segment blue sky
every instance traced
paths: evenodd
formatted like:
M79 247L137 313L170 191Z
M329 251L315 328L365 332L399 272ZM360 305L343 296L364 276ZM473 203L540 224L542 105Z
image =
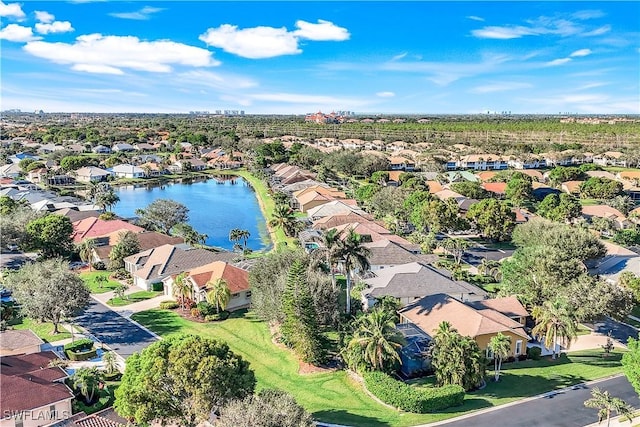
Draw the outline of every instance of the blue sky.
M524 113L640 113L640 2L417 2L267 2L138 2L65 1L0 2L1 76L1 109L103 112L186 112L193 110L239 109L249 114L302 114L315 111L350 110L358 113L441 114L501 112Z

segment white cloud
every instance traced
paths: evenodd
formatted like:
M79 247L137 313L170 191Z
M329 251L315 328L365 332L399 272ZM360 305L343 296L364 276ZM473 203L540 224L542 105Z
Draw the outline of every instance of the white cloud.
M34 40L38 40L40 37L34 37L31 27L25 27L20 25L14 24L10 24L0 30L0 39L9 41L14 42L28 42Z
M50 23L54 21L55 20L55 16L45 11L34 11L36 18L39 22L46 23Z
M476 21L483 22L485 21L485 19L481 17L473 15L469 15L471 16L467 16L468 19Z
M23 18L27 15L23 12L19 3L14 3L6 4L0 0L0 17L11 17L19 19Z
M165 10L166 9L146 6L141 9L137 11L131 12L108 13L110 16L122 19L139 20L149 20L152 14Z
M36 23L35 26L36 31L41 34L58 33L62 33L74 31L74 29L69 21L55 21L51 23Z
M609 32L611 30L611 26L609 25L604 25L593 30L586 32L580 35L587 37L596 36L602 35Z
M611 27L607 25L592 29L585 28L581 23L575 22L570 19L556 16L552 17L541 16L535 19L526 20L527 25L486 26L480 29L472 30L471 34L478 38L501 39L509 39L520 38L526 36L553 35L562 37L579 36L594 36L603 34L610 31ZM576 18L574 15L573 19L589 19L587 18Z
M192 70L190 71L178 74L178 81L191 85L199 85L225 91L250 88L258 86L258 84L255 80L241 76L231 75L202 70Z
M328 21L318 20L317 24L299 20L295 24L298 29L293 32L284 27L277 28L264 26L240 29L236 25L224 24L216 28L210 28L198 38L208 45L223 49L226 52L250 59L259 59L270 58L285 55L293 55L303 53L299 46L299 41L303 39L315 41L341 41L346 40L351 36L345 28L339 27Z
M581 49L571 53L569 56L572 57L582 57L590 55L593 52L589 49Z
M253 59L260 59L286 55L298 54L302 52L298 47L298 41L296 37L285 28L259 27L240 29L235 25L224 24L217 28L210 28L198 38L203 41L208 45L220 48L227 52L243 57Z
M73 70L93 73L122 74L124 69L152 72L172 72L172 65L180 65L196 67L216 66L220 63L212 58L212 53L205 49L165 40L151 41L143 41L133 36L104 36L100 34L91 34L77 37L74 43L54 43L42 41L31 42L24 46L24 50L32 55L60 64L71 64Z
M299 29L293 32L296 37L297 37L315 41L340 41L349 40L350 34L346 28L339 27L328 21L319 19L317 24L306 22L307 21L298 20L295 25Z
M478 94L483 94L488 93L508 91L514 90L531 88L533 86L531 84L522 82L502 82L498 83L490 84L478 86L470 90L470 92Z
M407 52L403 52L403 53L396 55L391 58L391 61L396 61L405 58L408 54Z
M572 59L567 57L568 58L561 58L550 61L545 63L546 66L557 66L568 63L568 62L572 61Z
M571 16L576 19L585 20L599 18L605 16L604 12L600 10L584 10L573 13Z
M377 91L376 96L384 98L388 98L395 97L395 93L390 91L384 91L382 92L378 92Z

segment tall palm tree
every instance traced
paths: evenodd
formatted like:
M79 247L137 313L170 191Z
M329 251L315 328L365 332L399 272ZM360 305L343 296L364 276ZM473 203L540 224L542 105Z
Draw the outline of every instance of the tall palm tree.
M608 391L602 391L596 387L591 392L591 398L584 402L585 407L599 409L598 415L599 419L599 424L603 419L607 419L607 427L610 427L610 420L612 412L615 412L622 417L623 421L627 420L631 422L633 417L634 408L620 398L611 396Z
M336 228L325 231L323 235L323 244L324 245L313 251L313 256L321 262L323 262L329 270L331 275L333 289L337 287L336 283L335 272L334 268L339 258L340 239L341 238Z
M249 236L250 238L250 234L249 230L242 229L240 230L239 231L239 237L242 241L243 239L243 252L246 251L247 247L247 243Z
M78 252L82 261L88 263L90 271L91 271L92 266L93 252L96 247L96 243L94 239L84 239L77 247Z
M494 364L495 382L499 381L500 373L502 362L504 358L508 357L511 350L511 337L498 332L498 334L492 337L489 343L489 347L493 353Z
M348 344L348 349L362 352L362 358L365 362L370 370L385 370L389 368L393 362L400 362L400 358L399 351L406 342L404 338L395 328L395 314L389 311L379 309L375 309L359 318L357 322L357 328L353 337Z
M206 289L208 289L206 296L207 302L216 305L217 313L220 313L220 309L225 310L231 298L231 293L227 283L223 278L219 278L214 281L206 283Z
M190 298L192 294L192 286L185 272L178 274L174 280L173 287L173 293L175 297L181 301L181 307L184 311L185 307L185 302L186 298Z
M92 403L95 392L102 380L102 373L96 368L90 368L86 367L84 368L80 368L75 372L71 378L73 387L79 390L87 403Z
M567 305L564 301L559 299L552 301L547 301L541 306L533 307L532 315L537 323L532 330L533 335L539 338L544 337L544 346L550 349L553 345L553 354L552 358L556 359L556 348L560 341L563 344L568 348L573 340L577 337L577 320L570 312Z
M346 311L348 315L351 311L351 295L350 297L351 288L352 274L355 267L360 267L361 270L367 270L371 267L368 258L370 255L370 251L367 247L363 246L362 236L357 233L352 229L349 229L348 234L342 239L337 252L338 258L342 260L344 267L346 279Z
M276 206L274 210L272 219L269 222L269 226L274 227L281 227L287 236L293 237L297 230L298 223L290 206L282 204Z
M242 230L237 228L233 228L235 229L230 230L229 235L229 240L237 243L242 239ZM234 244L234 248L235 250L235 246Z

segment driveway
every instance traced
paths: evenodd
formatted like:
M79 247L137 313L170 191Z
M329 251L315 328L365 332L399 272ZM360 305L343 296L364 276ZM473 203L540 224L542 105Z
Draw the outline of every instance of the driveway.
M24 263L34 261L37 257L37 253L10 252L2 252L0 256L0 268L16 269L20 268Z
M482 245L474 246L466 250L463 256L463 261L476 267L481 264L482 260L486 258L491 261L499 261L512 255L514 251L513 249L499 249L491 248Z
M608 318L592 323L586 323L585 325L592 329L594 332L606 335L611 331L612 338L626 345L629 337L632 337L638 339L638 330L632 327Z
M442 425L449 427L494 427L501 425L512 427L530 427L537 426L572 427L590 425L598 420L597 410L584 407L584 401L591 397L591 389L595 387L609 391L614 396L619 397L634 407L638 408L640 404L639 396L624 376L614 378L589 384L584 388L562 390L559 394L547 397L541 397L519 403L511 404L501 408L486 411L481 414L461 417L457 420L429 424L429 426Z
M90 303L82 314L76 318L74 322L86 330L101 342L107 345L118 354L125 359L134 353L139 352L151 344L158 340L158 337L146 329L119 314L97 301L92 299Z

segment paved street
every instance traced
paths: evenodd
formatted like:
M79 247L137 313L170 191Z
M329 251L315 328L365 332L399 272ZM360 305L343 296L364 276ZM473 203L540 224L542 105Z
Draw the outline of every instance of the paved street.
M103 343L107 345L122 357L126 358L135 352L139 352L158 339L151 333L100 303L92 299L84 313L75 319L75 323L85 329Z
M611 330L612 338L625 344L627 343L629 337L638 338L638 331L634 328L607 318L606 319L592 323L585 324L595 332L605 335L607 335Z
M511 427L553 426L558 427L579 427L591 424L598 421L597 410L584 407L583 402L591 397L591 388L597 387L603 390L607 390L614 396L619 397L636 408L640 407L640 401L635 391L624 376L621 376L587 386L585 389L567 390L552 397L543 397L512 405L455 421L439 423L431 425L444 425L448 427L494 427L498 425L507 425Z

